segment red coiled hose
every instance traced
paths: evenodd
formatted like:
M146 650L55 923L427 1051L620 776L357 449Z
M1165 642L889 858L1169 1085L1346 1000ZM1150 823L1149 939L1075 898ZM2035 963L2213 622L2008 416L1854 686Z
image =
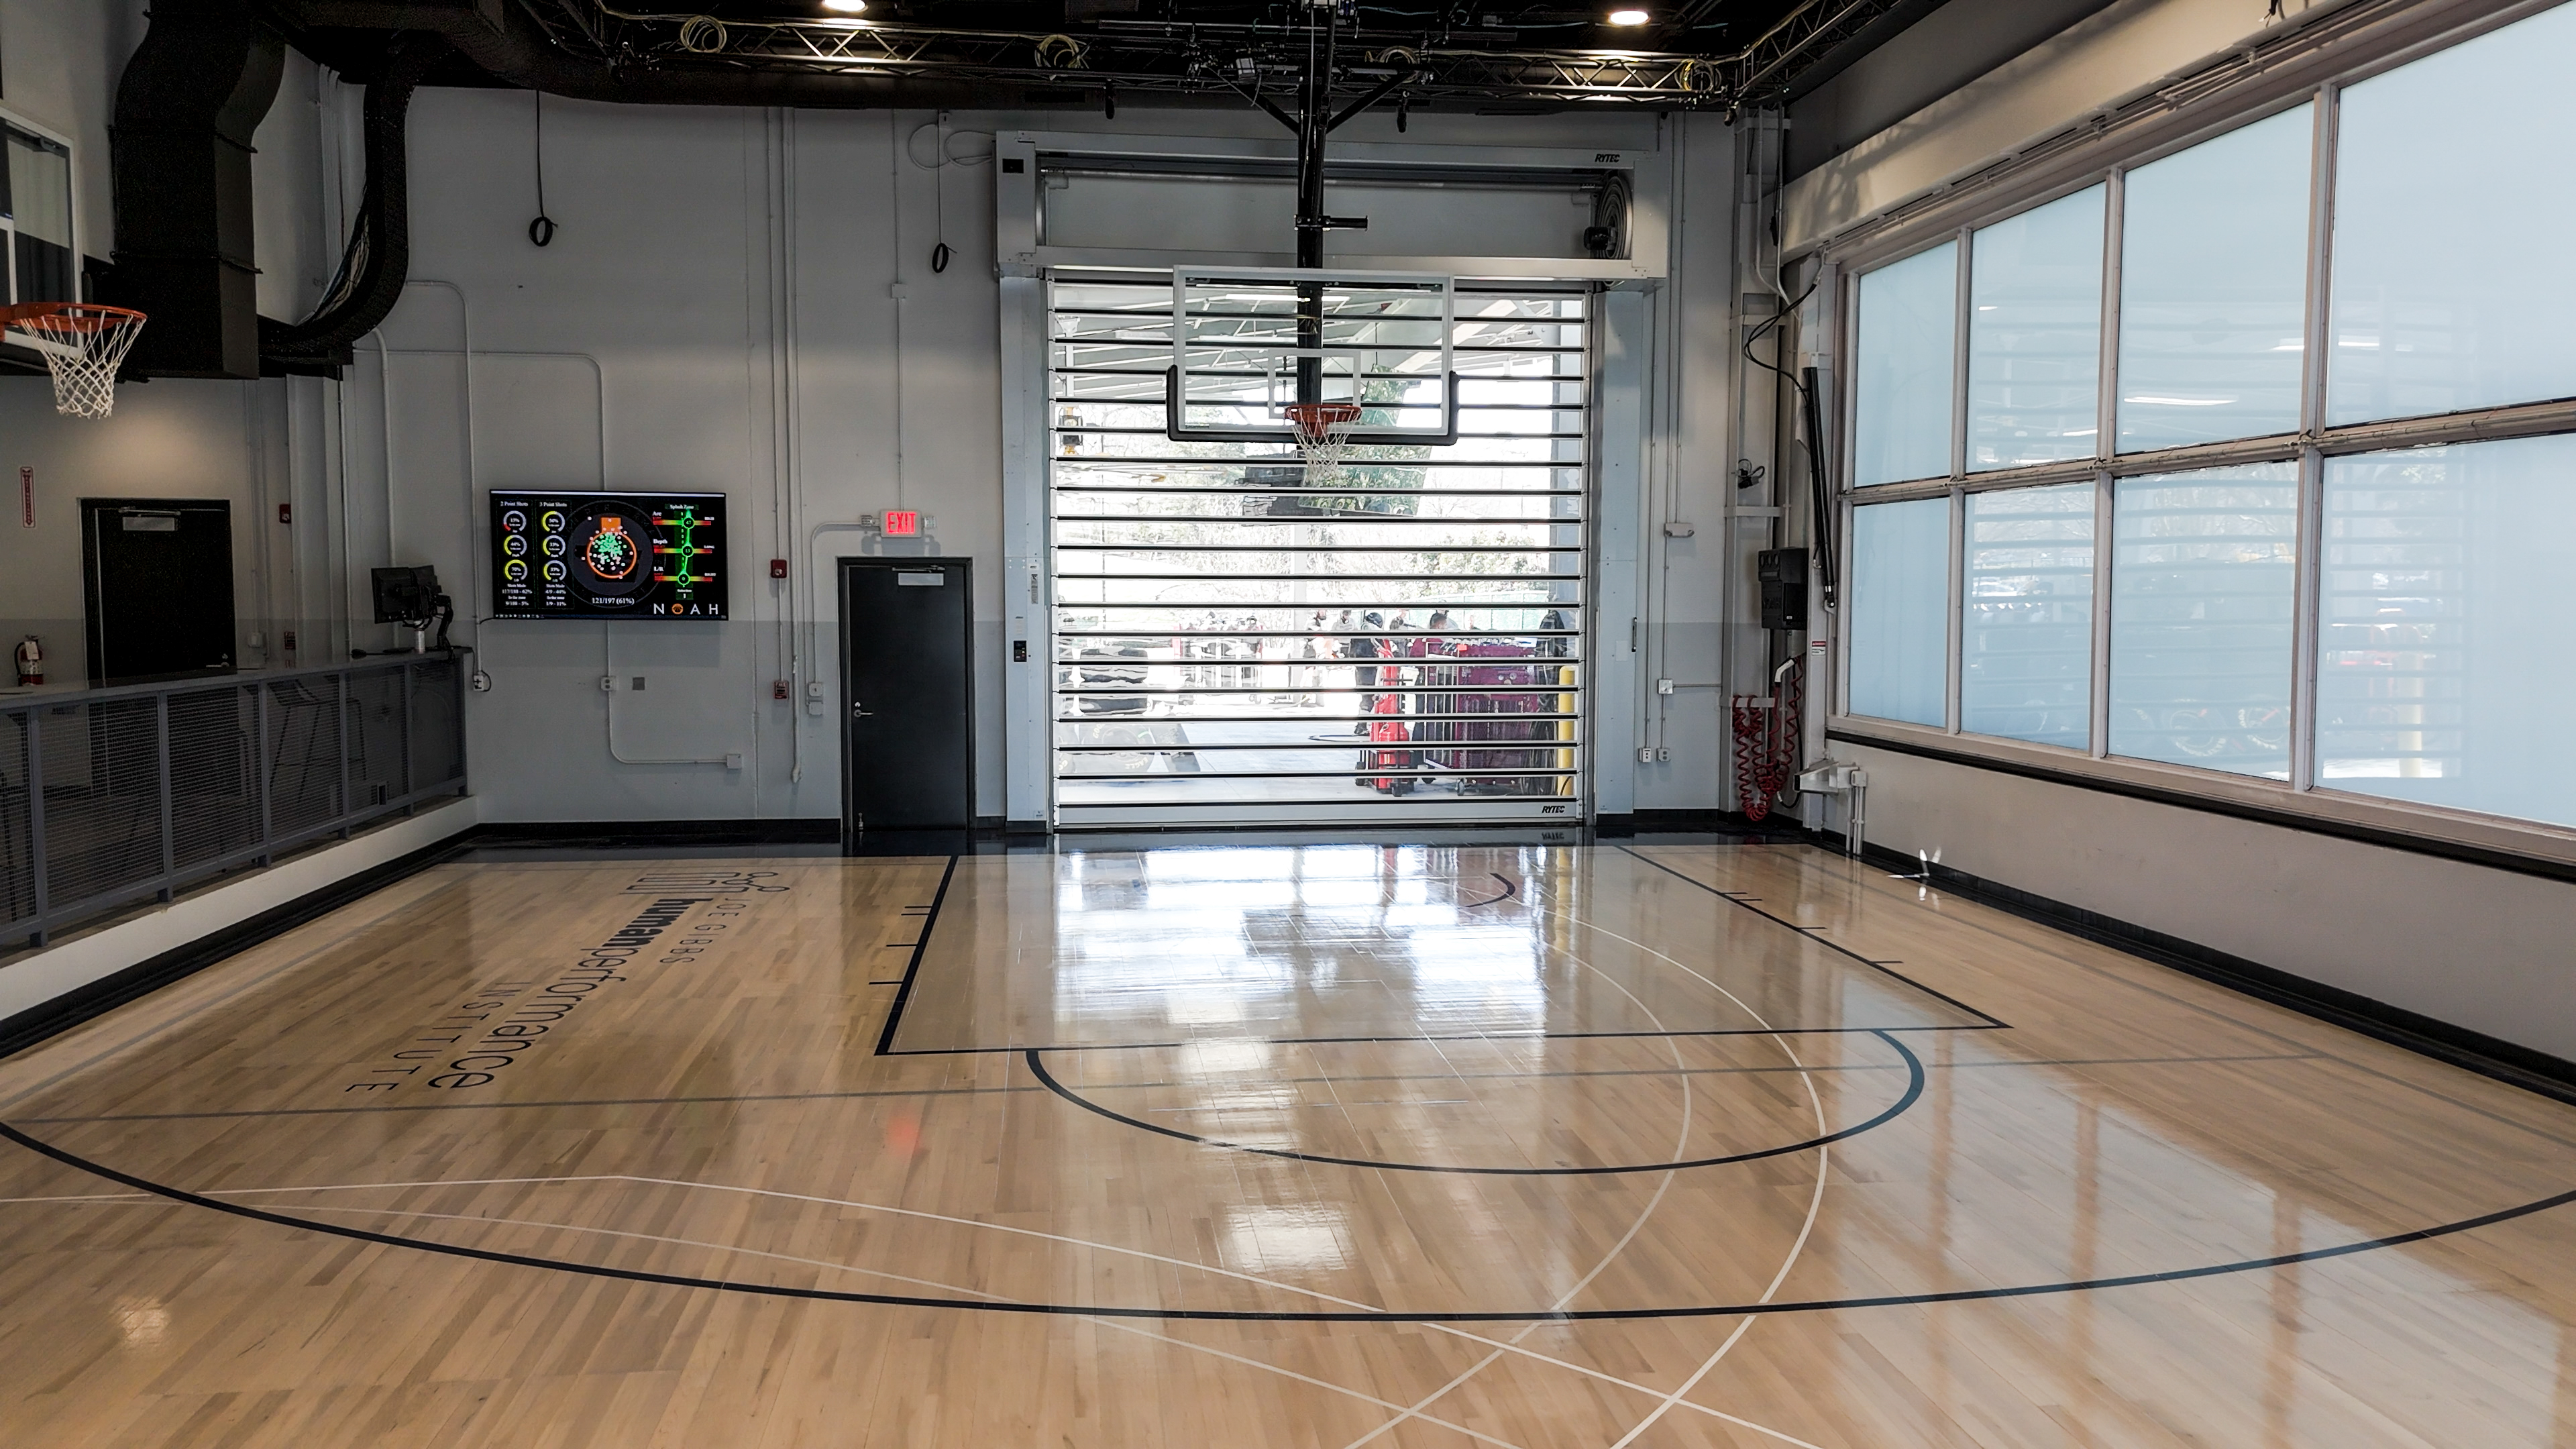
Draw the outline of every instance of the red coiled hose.
M1797 760L1803 697L1803 670L1800 661L1792 659L1775 674L1771 696L1735 696L1732 705L1737 786L1742 812L1749 821L1761 822L1788 792Z

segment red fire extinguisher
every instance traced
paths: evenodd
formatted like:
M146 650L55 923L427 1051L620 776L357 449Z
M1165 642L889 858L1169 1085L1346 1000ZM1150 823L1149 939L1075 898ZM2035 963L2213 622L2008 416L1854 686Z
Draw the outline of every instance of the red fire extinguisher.
M45 682L43 668L43 653L39 636L30 634L16 647L15 654L17 678L21 686L41 685Z

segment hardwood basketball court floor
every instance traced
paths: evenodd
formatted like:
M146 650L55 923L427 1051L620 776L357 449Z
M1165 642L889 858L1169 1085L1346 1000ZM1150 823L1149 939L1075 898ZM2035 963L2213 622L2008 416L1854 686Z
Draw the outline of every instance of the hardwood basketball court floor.
M1067 846L1055 853L904 859L490 859L441 865L0 1063L0 1441L15 1446L1560 1446L2560 1446L2576 1443L2576 1110L1800 845L1226 846L1141 850Z

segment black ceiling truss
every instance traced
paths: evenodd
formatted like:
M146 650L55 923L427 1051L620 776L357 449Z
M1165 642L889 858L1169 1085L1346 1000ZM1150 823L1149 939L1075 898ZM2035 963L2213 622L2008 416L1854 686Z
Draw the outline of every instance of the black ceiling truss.
M1335 9L1294 0L1270 20L1217 22L1104 18L1062 30L972 28L812 16L751 18L685 10L623 10L592 0L508 0L568 55L630 73L795 75L869 81L932 80L1019 93L1065 91L1111 104L1123 99L1218 105L1251 94L1298 95L1317 12ZM1800 0L1743 49L1727 51L1555 47L1530 43L1529 33L1450 25L1411 30L1388 27L1367 10L1338 7L1339 57L1329 83L1335 95L1383 90L1405 105L1476 104L1733 110L1777 101L1801 68L1907 0ZM1719 0L1693 0L1654 34L1685 39L1704 32Z

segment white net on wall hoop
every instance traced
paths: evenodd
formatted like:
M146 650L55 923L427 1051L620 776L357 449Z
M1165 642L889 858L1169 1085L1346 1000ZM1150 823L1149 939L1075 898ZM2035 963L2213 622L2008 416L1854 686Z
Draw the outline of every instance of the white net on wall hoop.
M1303 484L1310 488L1332 486L1340 480L1343 460L1350 446L1350 438L1364 411L1357 402L1335 402L1303 402L1287 404L1281 409L1291 424L1294 441L1304 465Z
M100 419L112 415L117 372L146 320L145 314L131 309L87 303L38 303L0 309L0 329L31 335L51 345L41 349L53 381L57 410L61 415Z

